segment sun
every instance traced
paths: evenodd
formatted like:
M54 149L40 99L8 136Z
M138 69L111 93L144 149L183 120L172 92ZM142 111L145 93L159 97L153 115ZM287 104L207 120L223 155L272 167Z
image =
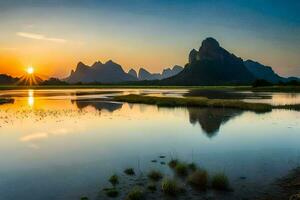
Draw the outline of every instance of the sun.
M31 75L32 74L34 73L34 68L30 66L31 67L28 67L26 71L27 71L27 73Z

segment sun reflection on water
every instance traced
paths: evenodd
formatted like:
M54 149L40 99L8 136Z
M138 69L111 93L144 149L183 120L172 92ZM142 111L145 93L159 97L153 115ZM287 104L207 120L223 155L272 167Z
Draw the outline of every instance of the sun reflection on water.
M34 103L34 91L32 90L28 90L28 105L31 107L33 107Z

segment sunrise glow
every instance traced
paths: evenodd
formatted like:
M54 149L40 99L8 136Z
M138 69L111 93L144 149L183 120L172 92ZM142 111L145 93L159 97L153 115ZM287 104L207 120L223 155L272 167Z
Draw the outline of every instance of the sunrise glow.
M28 74L33 74L34 72L34 68L30 66L30 68L29 66L26 70Z

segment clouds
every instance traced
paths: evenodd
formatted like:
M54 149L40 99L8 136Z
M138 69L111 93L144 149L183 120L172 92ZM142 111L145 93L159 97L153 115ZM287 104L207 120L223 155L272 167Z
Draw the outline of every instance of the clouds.
M59 43L64 43L68 41L62 38L49 37L45 35L33 33L23 32L17 32L16 35L22 37L30 39L39 40L54 42Z

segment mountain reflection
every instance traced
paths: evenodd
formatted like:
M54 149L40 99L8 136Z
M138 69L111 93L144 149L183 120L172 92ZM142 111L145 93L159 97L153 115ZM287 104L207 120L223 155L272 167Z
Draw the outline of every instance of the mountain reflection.
M199 123L202 129L206 134L208 137L212 137L216 135L216 134L219 130L221 125L227 122L231 119L241 114L244 111L232 109L212 108L188 108L189 116L190 123L195 124Z
M91 100L71 100L72 103L76 103L74 104L78 107L76 108L82 109L87 107L90 106L98 110L106 110L110 112L113 112L117 110L122 108L123 104L119 103L115 103L103 101Z

